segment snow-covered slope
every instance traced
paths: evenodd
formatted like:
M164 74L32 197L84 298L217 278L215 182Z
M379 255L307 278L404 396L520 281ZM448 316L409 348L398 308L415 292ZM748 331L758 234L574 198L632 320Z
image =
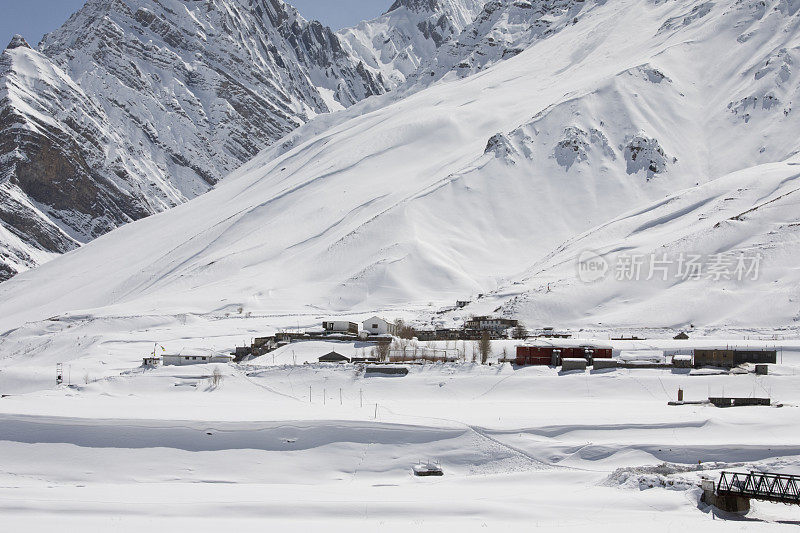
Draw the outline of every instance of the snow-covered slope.
M30 220L43 227L57 225L77 242L85 242L124 223L168 208L201 194L242 163L313 116L346 107L370 95L385 92L385 85L343 49L337 36L327 27L303 19L294 8L279 0L220 0L212 3L189 0L90 0L58 30L44 37L39 53L20 46L6 52L0 74L4 97L3 141L0 156L15 162L3 171L4 180L16 178L19 188L5 200L21 217L4 217L4 231L16 234L31 247L0 261L4 268L0 280L48 257L39 252L63 252L75 243L54 245L47 239L41 239ZM3 238L3 248L21 248Z
M684 328L693 324L746 326L791 325L800 320L800 271L797 267L800 239L800 159L794 157L793 162L761 165L725 176L637 210L567 241L513 282L476 302L475 308L501 308L502 313L525 316L534 323L567 323L579 325L623 324L650 327Z
M630 0L587 4L577 23L566 25L521 53L466 79L446 80L399 100L390 95L348 109L326 130L273 159L281 150L265 152L206 195L168 212L125 227L47 265L0 285L0 296L7 310L0 327L80 309L99 314L214 312L235 309L279 313L366 311L379 308L421 309L497 289L552 253L562 242L682 190L715 180L737 191L738 178L724 176L737 171L759 175L758 164L793 160L798 149L798 120L791 103L797 98L798 4L727 1L711 5L690 1L653 3ZM795 172L788 163L775 165L771 179L747 181L753 189L736 203L737 213L758 205ZM518 307L521 318L584 320L571 314L540 314L536 307ZM764 318L772 323L790 321L797 311L785 301ZM691 316L681 301L670 299L672 324ZM614 315L646 322L666 312L642 307L637 315ZM738 321L749 312L743 306L718 319ZM605 304L624 307L626 296L614 293ZM662 213L649 207L650 224L657 227ZM779 269L789 269L796 248L784 246L789 258ZM758 290L768 294L775 286L761 278ZM756 237L763 226L742 226ZM622 233L616 246L627 247ZM498 307L508 300L495 295Z
M487 0L396 0L386 13L372 20L362 22L356 26L338 32L344 46L352 56L360 58L369 69L377 74L391 87L399 86L423 64L433 58L445 43L459 35L464 28L472 22Z

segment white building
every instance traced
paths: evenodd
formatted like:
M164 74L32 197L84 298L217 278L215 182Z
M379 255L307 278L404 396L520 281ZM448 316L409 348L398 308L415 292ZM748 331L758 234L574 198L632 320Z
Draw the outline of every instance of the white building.
M373 317L363 322L362 323L362 329L370 335L396 335L396 327L394 323L391 323L377 316L373 316Z
M226 354L219 354L208 351L198 350L194 350L190 352L177 354L168 354L162 355L163 366L179 366L203 364L214 363L228 363L233 361L233 356Z
M358 324L347 321L323 321L323 329L328 333L338 333L358 335Z

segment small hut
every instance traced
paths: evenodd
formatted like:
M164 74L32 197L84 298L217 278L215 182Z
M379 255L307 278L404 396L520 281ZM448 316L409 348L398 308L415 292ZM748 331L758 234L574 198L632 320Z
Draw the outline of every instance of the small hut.
M350 359L334 351L320 357L318 362L325 363L349 363Z

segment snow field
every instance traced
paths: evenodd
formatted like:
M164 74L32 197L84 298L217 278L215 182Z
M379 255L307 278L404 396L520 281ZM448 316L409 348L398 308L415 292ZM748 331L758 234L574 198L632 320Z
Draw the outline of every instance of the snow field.
M0 399L0 449L5 463L0 475L0 511L10 524L41 531L61 516L65 525L94 530L129 531L146 524L204 531L232 524L246 531L275 526L291 531L324 524L332 530L429 530L435 527L506 530L538 525L561 530L627 530L647 524L659 532L681 527L728 530L733 524L698 508L695 484L702 472L756 468L800 474L797 373L800 368L800 345L783 351L783 361L769 376L708 374L675 370L622 370L561 373L548 367L514 368L510 365L440 364L413 366L406 377L366 377L358 365L286 365L289 347L306 359L334 349L346 354L359 350L355 343L300 342L281 349L274 366L267 355L247 366L221 365L122 369L133 357L107 361L117 366L104 376L57 389L48 386ZM748 396L766 391L784 407L718 409L707 405L666 406L682 386L687 400L707 398L709 391ZM791 508L754 502L749 528L774 530L777 521L794 517ZM437 479L419 479L410 475L413 463L430 459L440 460L447 475ZM215 388L210 379L215 367L223 371L223 381ZM662 474L648 468L665 462L678 465Z

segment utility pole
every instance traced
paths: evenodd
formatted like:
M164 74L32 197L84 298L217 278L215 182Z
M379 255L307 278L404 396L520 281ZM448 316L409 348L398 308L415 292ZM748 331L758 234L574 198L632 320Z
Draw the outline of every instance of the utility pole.
M312 400L312 388L313 387L309 386L309 403L313 403Z
M342 390L342 389L341 387L339 391L340 393L340 405L343 405Z
M377 419L378 406L377 402L375 405L375 409L374 418Z
M361 389L359 390L360 396L360 407L363 408L363 389Z
M326 405L326 397L327 395L325 387L323 390L323 405Z

